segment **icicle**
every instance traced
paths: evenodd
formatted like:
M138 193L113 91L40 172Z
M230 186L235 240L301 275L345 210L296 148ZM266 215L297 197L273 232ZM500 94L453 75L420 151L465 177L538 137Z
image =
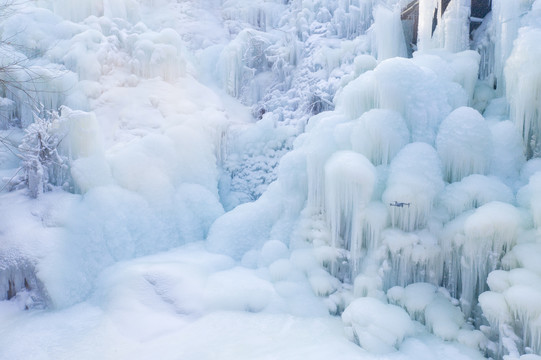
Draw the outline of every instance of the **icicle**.
M350 251L352 263L349 270L353 277L359 273L359 260L363 243L363 225L365 216L364 210L371 198L377 176L374 166L362 155L348 151L342 151L334 154L327 162L325 166L325 209L331 230L331 243L334 248L343 248ZM331 274L344 278L339 264L333 263Z
M541 57L541 48L537 45L541 43L541 29L525 28L521 30L505 68L505 78L507 86L506 90L507 96L510 106L510 116L523 137L524 149L527 159L541 156L541 70L539 67L539 60Z
M541 352L541 305L541 276L526 268L518 268L507 271L495 271L490 274L487 281L491 290L481 294L478 299L484 314L491 327L498 336L499 344L497 355L503 355L511 349L518 353L524 353L528 349L535 354ZM527 257L535 257L539 252L539 244L517 245L510 254L525 260L520 252L528 252ZM538 264L538 259L533 260ZM515 249L520 250L515 253Z
M501 266L501 259L506 252L513 247L521 230L525 224L523 216L519 210L510 204L498 202L490 202L480 207L472 214L461 217L448 225L446 231L450 234L445 238L453 243L444 245L452 253L447 253L448 285L453 296L460 297L462 311L469 317L477 301L478 295L487 289L486 280L490 272L497 269Z
M425 282L437 285L442 281L443 268L442 253L435 237L427 231L423 231L418 233L409 233L394 229L384 230L382 235L383 241L386 247L388 256L382 269L384 274L383 289L388 289L394 286L404 286L418 282Z
M20 254L2 252L1 256L0 269L0 301L13 299L17 301L22 309L35 308L42 308L48 305L48 299L43 285L36 275L36 271L33 263Z

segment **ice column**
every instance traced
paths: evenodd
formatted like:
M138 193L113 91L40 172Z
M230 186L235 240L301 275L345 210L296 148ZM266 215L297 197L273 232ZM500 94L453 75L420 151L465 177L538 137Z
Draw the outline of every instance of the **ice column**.
M351 264L349 269L342 269L337 262L333 263L331 271L333 275L343 278L347 275L348 270L352 273L352 278L360 271L358 261L360 257L363 240L364 209L371 199L377 177L375 168L366 157L351 151L341 151L334 154L327 162L325 166L325 208L327 216L327 220L331 230L331 245L335 248L343 248L350 251Z
M434 15L435 11L438 6L438 0L419 0L419 9L418 32L418 39L417 43L418 47L418 50L427 50L432 48L432 27Z
M510 116L516 125L523 137L524 149L527 158L536 157L541 156L541 70L539 66L539 59L541 59L541 29L529 28L522 28L520 33L505 67L506 90L507 96L510 106Z
M520 23L521 1L497 0L492 0L493 23L494 29L493 28L495 42L494 55L494 69L493 71L499 95L503 95L505 88L503 74L505 63L510 54L513 47L513 42L517 36Z
M376 7L374 14L375 20L374 24L376 33L376 47L375 51L379 61L393 57L407 57L407 52L404 34L400 16L400 6L394 6L392 10L380 5Z
M458 52L469 49L469 39L470 21L469 19L471 11L471 0L453 0L447 7L443 20L445 49L451 52Z

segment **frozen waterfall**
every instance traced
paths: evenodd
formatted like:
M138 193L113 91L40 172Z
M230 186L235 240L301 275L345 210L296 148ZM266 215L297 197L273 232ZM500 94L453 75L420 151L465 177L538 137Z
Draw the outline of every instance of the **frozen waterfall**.
M541 55L541 0L83 0L13 1L1 2L0 33L0 148L0 358L27 359L298 359L406 359L470 359L541 360L541 139L541 74L537 62Z

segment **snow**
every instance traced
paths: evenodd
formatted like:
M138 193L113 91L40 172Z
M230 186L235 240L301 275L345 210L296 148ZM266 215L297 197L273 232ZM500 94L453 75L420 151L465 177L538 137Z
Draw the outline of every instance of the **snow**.
M41 0L14 4L0 20L2 80L7 81L0 92L0 173L3 179L0 198L0 358L29 359L299 359L478 359L535 360L541 353L540 184L538 70L541 0L493 1L492 12L473 35L469 30L471 0L439 1L419 0L418 44L406 44L401 14L407 0L228 1L116 0ZM20 174L19 144L38 121L50 122L42 135L62 137L53 150L63 162L55 163L37 199L31 199L32 189L12 185Z

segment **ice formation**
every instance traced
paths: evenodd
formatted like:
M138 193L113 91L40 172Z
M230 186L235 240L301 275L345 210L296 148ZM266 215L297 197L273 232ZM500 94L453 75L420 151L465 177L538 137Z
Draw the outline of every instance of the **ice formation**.
M0 356L12 358L161 358L212 359L311 358L417 358L535 360L541 356L541 276L540 256L541 194L539 73L541 0L492 0L491 13L483 19L471 18L475 0L199 1L145 0L41 0L8 4L14 11L1 18L0 125L0 173L4 179L0 193ZM61 160L44 180L49 190L30 200L27 189L10 186L21 171L19 145L25 142L24 129L33 130L37 118L49 124L39 136L62 137L56 149ZM401 20L407 7L416 20ZM472 34L470 22L483 22ZM416 22L415 34L403 33Z
M483 117L477 111L467 107L462 107L455 110L441 123L436 142L436 147L442 162L445 179L449 182L459 181L466 176L473 174L487 174L490 164L492 149L491 135Z
M444 185L442 177L441 162L434 148L424 143L411 143L402 149L397 155L390 166L387 186L382 196L384 204L390 204L391 218L392 225L406 231L411 231L425 226L432 211L437 194L442 190ZM393 201L410 205L400 207L392 206Z
M374 109L366 112L354 124L351 130L351 142L353 150L366 156L375 165L388 165L401 148L406 145L409 141L410 136L409 131L403 119L400 114L389 110Z
M370 202L376 181L376 172L372 163L362 155L352 152L337 152L325 163L325 208L331 233L331 245L335 248L344 248L350 251L352 260L351 270L353 277L360 272L358 261L361 257L361 251L364 241L369 241L369 234L363 234L364 214L366 206ZM334 276L339 274L338 264L334 263L331 272Z

